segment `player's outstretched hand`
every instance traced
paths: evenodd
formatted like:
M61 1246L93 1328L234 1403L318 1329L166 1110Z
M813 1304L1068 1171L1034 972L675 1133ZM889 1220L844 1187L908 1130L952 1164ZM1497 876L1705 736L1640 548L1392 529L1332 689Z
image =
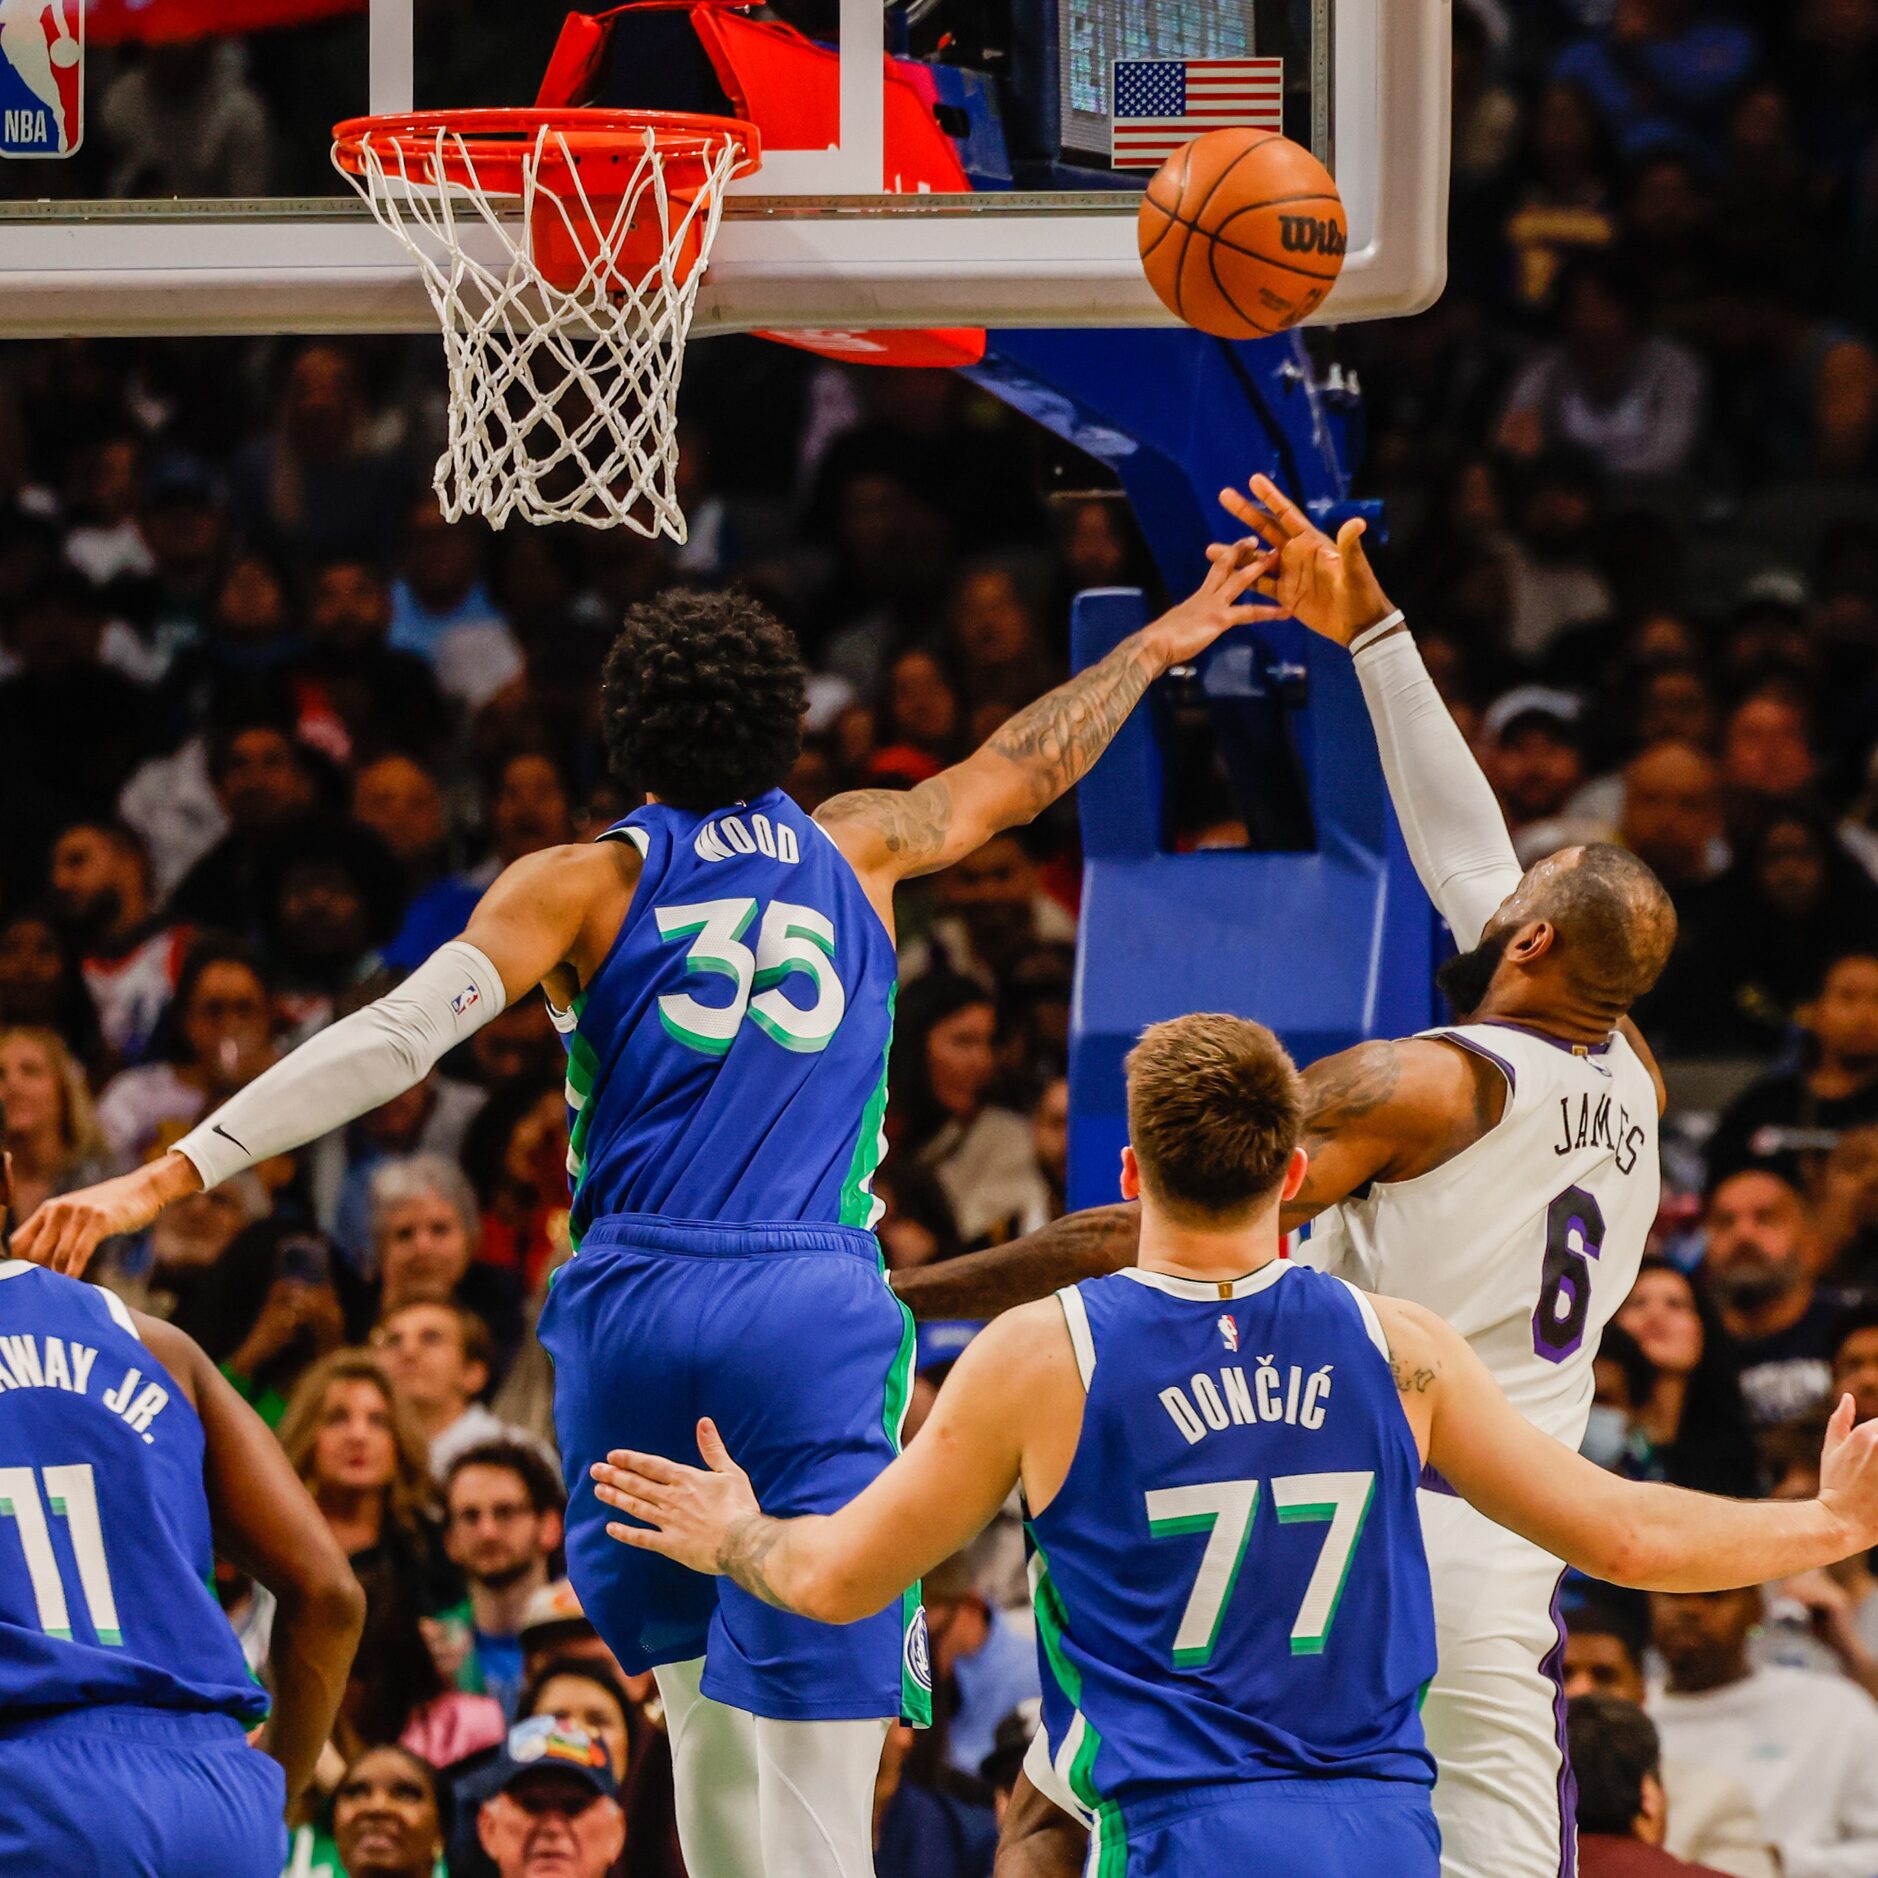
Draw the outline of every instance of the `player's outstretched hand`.
M1144 635L1155 648L1163 669L1191 660L1232 627L1276 616L1266 604L1246 598L1262 574L1261 556L1234 556L1229 550L1218 553L1208 549L1209 569L1199 588L1185 600L1172 607L1145 629Z
M1251 590L1270 602L1258 615L1265 619L1294 618L1322 636L1346 647L1363 630L1387 617L1394 610L1370 566L1362 542L1367 523L1357 517L1345 522L1334 542L1266 476L1251 479L1251 497L1230 488L1220 492L1221 505L1251 531L1251 538L1234 545L1216 545L1207 551L1216 566L1229 565L1254 572Z
M1854 1398L1843 1394L1827 1426L1821 1462L1819 1501L1846 1527L1846 1553L1867 1550L1878 1544L1878 1419L1854 1427Z
M761 1514L747 1474L731 1458L710 1418L698 1423L699 1450L707 1466L695 1469L660 1456L618 1449L590 1469L600 1501L645 1523L637 1526L609 1521L607 1534L625 1544L662 1553L697 1571L719 1575L729 1569L724 1557L726 1542L737 1525Z
M99 1244L105 1239L148 1227L168 1202L200 1187L200 1178L185 1157L172 1153L131 1173L45 1200L11 1236L12 1255L74 1277L82 1276Z

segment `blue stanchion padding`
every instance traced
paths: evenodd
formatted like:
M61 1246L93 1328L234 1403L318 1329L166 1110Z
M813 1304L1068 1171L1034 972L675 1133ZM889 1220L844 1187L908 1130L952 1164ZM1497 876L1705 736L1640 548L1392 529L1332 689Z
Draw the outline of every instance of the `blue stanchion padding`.
M1071 1045L1070 1200L1077 1207L1112 1199L1125 1126L1121 1061L1144 1025L1196 1009L1232 1011L1271 1024L1302 1063L1373 1035L1411 1032L1433 1020L1436 920L1415 878L1389 806L1370 727L1348 655L1288 622L1232 635L1202 662L1199 686L1241 796L1264 778L1301 776L1307 848L1278 851L1172 852L1168 826L1170 748L1152 696L1120 733L1079 791L1086 866ZM1205 544L1229 530L1215 492L1260 470L1274 476L1329 529L1376 506L1350 501L1347 466L1356 401L1319 382L1297 337L1236 345L1187 331L997 332L975 379L1116 471L1169 589L1183 594L1199 581ZM1072 610L1072 657L1081 669L1146 621L1146 599L1135 590L1083 593Z

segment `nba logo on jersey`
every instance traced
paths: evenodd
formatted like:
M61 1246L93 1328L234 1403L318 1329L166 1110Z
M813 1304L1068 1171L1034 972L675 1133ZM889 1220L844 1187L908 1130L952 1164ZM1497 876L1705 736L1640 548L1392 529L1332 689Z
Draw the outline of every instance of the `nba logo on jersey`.
M1240 1344L1240 1334L1236 1319L1229 1315L1222 1315L1217 1321L1226 1349L1231 1352L1237 1352Z
M9 157L66 157L78 150L82 135L84 0L0 0L0 154Z

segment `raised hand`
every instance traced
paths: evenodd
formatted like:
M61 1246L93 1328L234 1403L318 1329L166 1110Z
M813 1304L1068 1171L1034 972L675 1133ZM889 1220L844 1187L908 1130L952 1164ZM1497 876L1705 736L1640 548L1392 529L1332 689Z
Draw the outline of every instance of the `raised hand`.
M1210 569L1199 587L1190 597L1174 606L1143 630L1143 637L1168 667L1196 657L1232 626L1275 616L1269 607L1247 597L1261 577L1260 557L1209 550Z
M1847 1554L1878 1546L1878 1419L1854 1427L1855 1406L1851 1395L1842 1395L1828 1423L1821 1460L1819 1501L1845 1526Z
M698 1441L705 1468L693 1468L656 1455L617 1449L590 1470L599 1500L646 1523L641 1527L610 1521L607 1534L625 1544L662 1553L697 1571L719 1575L734 1572L729 1543L739 1526L762 1517L747 1474L732 1460L713 1422L707 1417L698 1423Z
M14 1256L75 1277L82 1276L99 1244L106 1238L141 1230L152 1223L167 1203L200 1188L200 1178L186 1158L173 1152L125 1175L48 1199L13 1233L10 1248Z
M1233 545L1216 545L1207 551L1216 568L1227 565L1253 576L1249 590L1269 601L1256 616L1263 619L1294 618L1322 636L1346 647L1360 632L1386 618L1394 609L1378 583L1361 542L1367 525L1360 517L1345 521L1334 542L1266 476L1251 479L1252 498L1231 488L1220 492L1221 505L1251 531L1251 538Z

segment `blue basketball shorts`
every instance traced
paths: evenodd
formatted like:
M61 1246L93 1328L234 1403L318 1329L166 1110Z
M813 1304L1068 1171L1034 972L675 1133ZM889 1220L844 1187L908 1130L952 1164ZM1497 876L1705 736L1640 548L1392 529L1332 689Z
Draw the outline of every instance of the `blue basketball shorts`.
M860 1493L894 1458L911 1385L914 1338L911 1317L889 1291L873 1236L850 1227L774 1225L743 1227L615 1215L590 1226L576 1257L557 1273L538 1330L554 1363L556 1428L569 1483L568 1572L585 1611L629 1673L703 1656L705 1695L759 1716L780 1719L930 1718L930 1671L917 1586L893 1608L853 1624L828 1627L771 1607L734 1585L608 1538L604 1526L615 1514L596 1498L588 1469L612 1448L628 1447L697 1465L696 1421L710 1415L770 1515L830 1514Z
M115 1707L69 1710L0 1731L0 1873L105 1874L122 1878L278 1878L287 1856L284 1777L280 1765L247 1745L243 1724L227 1715Z
M1087 1869L1096 1878L1209 1878L1225 1872L1249 1878L1439 1878L1440 1840L1428 1788L1397 1781L1328 1778L1261 1781L1195 1789L1115 1809L1105 1808L1098 1821Z

